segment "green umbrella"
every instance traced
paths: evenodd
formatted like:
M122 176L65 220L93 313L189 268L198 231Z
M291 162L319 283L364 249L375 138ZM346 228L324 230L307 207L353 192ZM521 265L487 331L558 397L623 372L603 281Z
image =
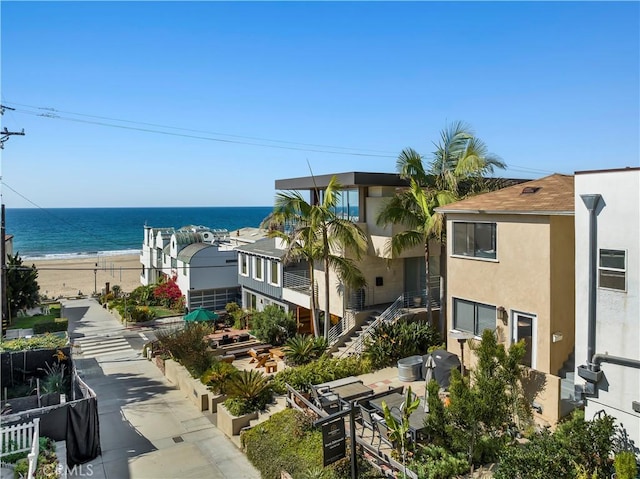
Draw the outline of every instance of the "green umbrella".
M183 320L190 322L196 322L213 321L218 319L219 315L216 313L203 308L197 308L184 316Z

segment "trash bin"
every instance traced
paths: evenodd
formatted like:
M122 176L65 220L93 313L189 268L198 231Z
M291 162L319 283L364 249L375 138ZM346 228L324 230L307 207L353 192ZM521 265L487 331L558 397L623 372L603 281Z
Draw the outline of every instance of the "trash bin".
M416 381L421 379L422 362L423 362L422 356L416 355L405 358L398 360L398 377L400 381L405 382L411 382Z

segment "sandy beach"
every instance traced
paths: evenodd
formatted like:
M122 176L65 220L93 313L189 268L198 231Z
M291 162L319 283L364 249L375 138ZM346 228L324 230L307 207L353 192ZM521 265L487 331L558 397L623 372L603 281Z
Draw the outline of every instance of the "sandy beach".
M95 287L99 293L105 289L107 281L111 286L119 285L124 292L129 292L141 285L140 280L141 267L139 254L131 255L107 256L100 256L92 258L62 259L42 260L38 261L26 260L22 263L26 266L35 265L38 270L38 283L40 287L40 293L43 297L54 298L61 296L75 296L80 292L85 295L92 295Z

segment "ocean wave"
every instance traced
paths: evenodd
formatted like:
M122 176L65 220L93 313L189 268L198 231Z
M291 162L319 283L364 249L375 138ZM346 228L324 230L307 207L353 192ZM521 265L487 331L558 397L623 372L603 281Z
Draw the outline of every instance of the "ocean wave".
M118 256L125 255L141 255L141 249L127 249L125 250L116 250L94 251L85 252L65 253L60 253L44 254L40 255L36 254L21 256L23 261L35 261L58 260L94 258Z

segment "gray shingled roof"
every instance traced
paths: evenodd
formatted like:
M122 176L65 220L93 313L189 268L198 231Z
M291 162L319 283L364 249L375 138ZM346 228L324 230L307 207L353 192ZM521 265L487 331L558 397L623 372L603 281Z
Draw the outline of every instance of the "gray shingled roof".
M280 259L284 256L286 250L276 248L276 238L267 238L256 241L255 243L240 246L236 249L239 251L246 252L258 256Z

